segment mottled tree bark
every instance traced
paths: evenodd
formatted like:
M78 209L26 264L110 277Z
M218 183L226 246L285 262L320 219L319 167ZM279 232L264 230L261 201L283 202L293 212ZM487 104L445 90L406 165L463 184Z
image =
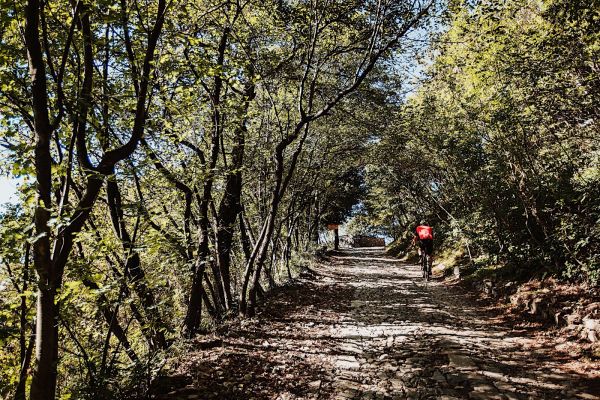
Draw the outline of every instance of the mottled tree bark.
M86 120L90 104L94 63L89 13L84 10L75 16L82 32L83 44L83 67L84 77L78 99L75 134L78 157L87 174L85 191L68 223L55 233L54 246L51 246L50 211L52 207L52 161L50 149L51 138L59 117L54 124L50 124L45 62L41 46L39 26L41 2L37 0L28 0L25 9L25 42L28 58L31 81L31 95L34 120L33 126L35 135L35 162L38 202L34 218L36 237L33 246L34 267L38 275L38 289L36 331L36 365L32 378L30 400L50 400L55 398L57 381L59 312L56 297L57 290L61 287L64 270L73 247L74 237L81 230L95 203L104 181L104 176L110 173L116 163L132 154L144 133L149 79L152 68L155 50L164 20L166 0L159 0L156 21L149 35L140 80L136 86L136 108L131 138L127 143L104 154L97 167L91 166L87 153ZM60 109L57 116L63 115ZM59 87L59 98L62 91Z

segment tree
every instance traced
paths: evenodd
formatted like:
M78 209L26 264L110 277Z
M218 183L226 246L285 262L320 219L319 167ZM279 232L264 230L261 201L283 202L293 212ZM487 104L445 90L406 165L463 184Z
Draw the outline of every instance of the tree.
M149 85L155 51L165 18L166 1L158 0L154 25L148 34L145 55L139 76L135 64L131 64L131 72L136 94L136 105L131 136L125 144L105 152L97 164L93 165L88 154L88 121L92 97L94 69L94 39L91 26L91 16L100 11L79 3L75 5L68 37L64 46L59 70L55 72L53 60L42 50L42 41L48 41L48 33L44 21L44 5L36 0L28 0L24 10L25 27L24 36L31 82L32 126L35 136L35 154L34 158L38 202L34 217L36 237L33 246L34 267L38 275L38 308L36 340L36 366L31 385L31 399L54 399L56 389L58 354L58 307L56 296L61 287L64 270L73 247L74 238L88 218L104 181L104 177L112 173L116 164L132 154L144 133ZM73 107L74 127L73 137L79 162L87 177L83 193L71 216L53 232L52 223L52 210L58 211L55 215L59 218L64 218L61 207L65 202L71 189L70 177L66 177L59 202L53 203L52 175L53 163L51 144L65 112L66 102ZM83 79L77 99L67 98L63 90L63 82L76 26L80 30L83 53ZM50 106L47 68L55 81L57 101L54 107ZM131 48L127 12L123 2L123 29L126 48Z
M390 62L408 55L406 36L427 26L437 2L344 1L310 2L165 1L71 2L26 0L8 4L0 21L0 143L3 147L2 172L22 178L20 209L4 220L24 225L2 237L18 249L0 275L17 283L9 290L10 305L20 311L7 314L7 349L19 348L19 355L1 349L2 373L12 378L5 391L24 399L29 380L31 399L66 397L122 398L133 387L143 391L149 367L179 335L191 337L236 312L252 316L264 291L295 275L295 260L310 248L326 218L343 219L360 196L365 147L363 142L371 137L366 121L377 114L361 115L354 108L383 94ZM29 294L35 275L38 294L36 324L29 319L34 301ZM34 342L36 354L31 381L27 375Z
M516 0L500 5L488 2L460 9L454 14L448 31L441 36L435 50L435 60L420 88L400 109L394 126L375 149L379 162L375 164L371 184L390 201L398 211L403 229L420 216L432 217L439 221L441 236L473 245L477 254L488 256L492 261L516 264L527 273L537 269L597 281L594 259L589 251L597 246L590 228L575 233L570 227L572 222L592 227L598 204L587 199L595 191L580 179L595 167L597 155L597 141L592 133L597 127L594 103L598 102L597 75L592 74L597 30L588 21L598 14L593 5L574 4L557 1L537 2ZM383 174L394 177L393 183L382 181ZM390 163L389 154L396 155Z

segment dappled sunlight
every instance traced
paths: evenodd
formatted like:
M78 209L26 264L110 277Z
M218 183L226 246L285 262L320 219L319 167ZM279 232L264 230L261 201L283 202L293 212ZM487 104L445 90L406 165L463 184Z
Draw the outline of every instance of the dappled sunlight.
M570 373L561 367L564 361L552 348L541 347L533 338L494 323L478 304L439 282L423 282L418 266L397 262L373 262L380 250L372 249L365 253L356 250L338 252L329 263L318 267L319 277L273 294L256 320L241 320L238 325L223 328L227 338L217 348L197 352L185 369L196 371L195 382L182 392L193 396L202 393L202 398L233 399L251 391L257 399L517 399L594 399L595 383L586 376ZM217 375L217 380L206 379Z
M401 263L393 259L378 257L374 249L362 254L356 251L336 254L327 273L342 278L344 284L354 289L349 312L342 317L343 322L330 327L332 337L339 338L338 347L347 350L346 354L332 355L332 362L339 372L333 383L341 398L367 398L391 395L400 398L449 398L502 399L549 398L562 399L585 390L585 378L558 372L558 366L544 361L553 349L530 349L532 340L489 323L478 304L465 301L464 296L449 292L441 282L422 282L419 266ZM543 368L555 371L551 378L540 372ZM578 380L582 386L577 387Z
M380 262L393 263L397 263L398 261L399 260L393 258L375 257L369 257L349 256L336 256L335 258L336 260L340 260L359 261L363 263L365 262L372 263Z

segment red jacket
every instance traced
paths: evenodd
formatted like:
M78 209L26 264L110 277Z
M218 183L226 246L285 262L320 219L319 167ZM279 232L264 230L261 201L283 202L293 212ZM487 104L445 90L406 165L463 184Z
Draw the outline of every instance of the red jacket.
M431 239L433 239L433 229L429 226L419 225L416 229L417 236L422 240Z

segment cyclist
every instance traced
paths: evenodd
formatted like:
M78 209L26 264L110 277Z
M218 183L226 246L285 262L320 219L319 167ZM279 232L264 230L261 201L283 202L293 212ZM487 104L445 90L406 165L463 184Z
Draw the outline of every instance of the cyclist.
M420 259L426 254L429 255L428 272L431 273L433 248L433 229L429 226L425 220L422 220L413 233L414 236L412 241L413 245L418 245L418 251Z

